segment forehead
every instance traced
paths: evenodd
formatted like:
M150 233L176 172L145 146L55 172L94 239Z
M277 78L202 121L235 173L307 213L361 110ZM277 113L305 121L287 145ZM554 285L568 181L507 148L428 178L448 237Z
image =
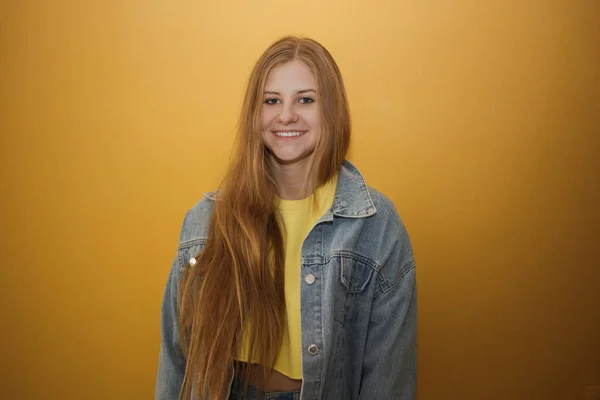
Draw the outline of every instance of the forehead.
M295 60L273 67L267 77L265 85L265 90L283 91L286 89L293 90L316 89L316 80L310 68L304 63L298 60Z

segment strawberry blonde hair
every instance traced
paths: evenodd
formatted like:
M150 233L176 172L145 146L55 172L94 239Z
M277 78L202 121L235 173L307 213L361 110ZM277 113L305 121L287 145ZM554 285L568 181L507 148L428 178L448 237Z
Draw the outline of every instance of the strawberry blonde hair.
M317 103L321 117L320 136L307 177L310 187L317 187L334 177L344 161L349 146L351 126L347 98L340 71L330 53L321 45L312 39L287 36L278 40L268 47L256 63L249 79L238 124L235 154L218 192L210 219L208 239L193 268L189 264L184 268L178 291L179 325L181 349L186 359L186 368L180 398L189 399L193 393L200 399L224 398L228 392L234 357L241 350L242 334L247 336L247 360L254 360L263 367L260 378L264 384L275 363L281 346L286 319L286 310L284 292L284 270L285 258L282 235L277 219L275 203L277 188L268 162L269 152L261 138L261 114L265 82L272 68L294 60L302 61L313 72L317 85ZM248 385L250 371L247 364L243 371L244 387Z

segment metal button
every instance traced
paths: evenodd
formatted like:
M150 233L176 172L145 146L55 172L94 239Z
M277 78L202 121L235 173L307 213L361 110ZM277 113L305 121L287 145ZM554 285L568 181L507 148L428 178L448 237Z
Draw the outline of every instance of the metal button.
M316 355L318 352L318 348L315 344L311 344L308 348L308 352L313 355Z
M310 285L312 285L315 281L316 279L314 275L313 274L309 274L305 276L305 282Z
M191 257L189 261L189 265L193 267L197 264L197 261L195 257Z
M347 202L345 201L341 201L340 204L341 207L344 208L347 206Z

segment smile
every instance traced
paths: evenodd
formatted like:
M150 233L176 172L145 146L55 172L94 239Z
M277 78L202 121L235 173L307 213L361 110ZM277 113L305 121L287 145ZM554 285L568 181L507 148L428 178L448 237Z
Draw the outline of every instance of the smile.
M296 137L300 136L306 132L304 131L274 131L275 135L279 137L289 138L290 137Z

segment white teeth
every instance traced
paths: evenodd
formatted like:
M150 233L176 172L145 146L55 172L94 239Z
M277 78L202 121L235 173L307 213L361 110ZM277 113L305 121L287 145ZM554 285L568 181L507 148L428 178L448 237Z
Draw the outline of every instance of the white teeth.
M275 132L278 137L294 137L299 136L304 132Z

